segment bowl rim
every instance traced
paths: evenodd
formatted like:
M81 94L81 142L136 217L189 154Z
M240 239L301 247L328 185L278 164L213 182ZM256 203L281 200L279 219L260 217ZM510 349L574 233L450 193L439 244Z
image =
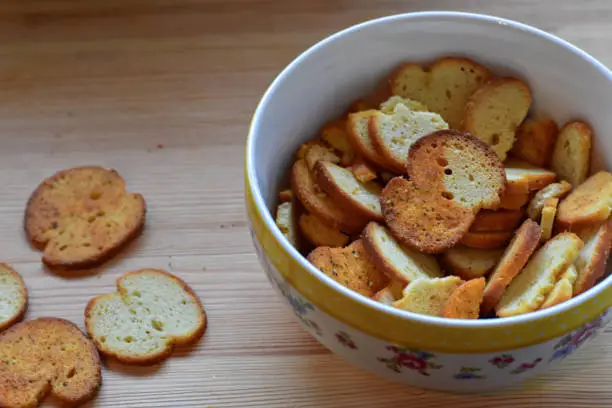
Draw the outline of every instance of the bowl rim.
M415 321L425 324L455 328L482 329L532 323L536 320L549 317L571 309L596 297L612 283L612 274L589 290L565 302L550 308L516 316L492 319L463 320L424 315L393 308L357 293L343 286L314 267L286 238L277 226L263 199L255 171L254 145L258 135L256 131L261 120L263 110L278 87L285 79L301 62L320 49L339 38L373 25L385 24L391 21L402 20L410 21L419 20L459 20L488 25L501 25L514 30L518 30L550 41L585 60L592 65L612 82L612 72L602 63L582 49L555 35L529 25L516 21L486 14L451 11L423 11L390 15L370 20L348 27L330 35L316 43L293 59L274 79L261 98L253 115L248 133L245 152L245 166L247 181L245 188L249 188L255 204L255 208L260 214L268 230L287 253L308 273L337 292L381 313L388 314L401 319Z

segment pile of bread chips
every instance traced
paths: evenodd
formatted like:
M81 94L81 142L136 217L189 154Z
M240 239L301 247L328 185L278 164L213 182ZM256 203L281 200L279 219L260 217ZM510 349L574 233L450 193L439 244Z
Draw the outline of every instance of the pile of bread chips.
M280 192L275 222L290 242L304 253L313 265L345 287L395 308L428 315L464 319L514 316L552 307L592 288L605 273L612 236L612 225L609 219L612 202L612 174L602 171L590 175L590 161L593 132L589 124L576 120L559 127L550 117L533 113L531 88L522 79L496 76L482 64L463 58L441 58L426 68L409 62L393 72L383 90L352 104L347 114L325 125L316 137L298 148L290 172L291 187Z

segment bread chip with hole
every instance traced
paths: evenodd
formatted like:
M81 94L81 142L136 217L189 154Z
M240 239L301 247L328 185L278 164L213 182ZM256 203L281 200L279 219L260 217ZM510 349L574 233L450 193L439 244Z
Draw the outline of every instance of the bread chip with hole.
M541 219L540 223L542 232L541 241L544 242L548 241L551 237L553 232L553 227L558 204L560 199L557 198L550 198L545 201L543 206Z
M8 328L23 318L27 309L28 303L28 293L24 282L21 276L7 264L0 263L0 332Z
M301 214L299 220L300 230L305 238L315 246L343 247L348 243L349 239L347 235L332 227L326 224L318 217L313 214Z
M360 112L349 114L347 122L347 132L349 140L357 151L364 157L382 168L389 169L389 167L384 159L374 147L372 141L369 129L369 121L372 116L376 115L380 111L374 110L369 110Z
M468 231L460 240L461 244L467 247L477 249L494 249L503 248L511 239L514 234L514 231L477 232Z
M553 289L546 298L542 305L540 306L540 310L552 307L571 299L573 296L573 287L577 277L577 271L574 265L569 265L568 267L561 277L556 283Z
M440 191L433 191L417 187L414 183L397 176L387 184L381 195L381 206L384 219L392 234L399 242L415 250L429 254L440 253L454 246L463 236L467 232L475 217L473 210L459 205L456 201L442 197Z
M401 283L406 284L419 278L434 278L443 276L437 261L434 257L411 249L401 245L384 226L374 222L370 222L363 232L363 243L366 250L370 257L384 273L392 279Z
M479 317L480 307L483 297L483 292L485 285L485 278L481 277L462 283L451 295L444 306L441 315L442 317L458 319L476 319Z
M142 365L149 365L157 363L169 357L175 345L193 344L203 335L206 328L206 315L198 297L186 283L177 277L165 271L156 269L143 269L126 273L117 280L117 292L100 295L90 300L85 311L85 325L87 332L100 352L125 364Z
M519 159L539 167L545 167L549 164L559 129L555 121L550 118L542 118L534 119L528 118L518 128L516 134L516 141L511 151L511 155Z
M423 137L413 144L410 150L407 171L411 180L419 187L429 186L434 189L438 189L441 195L454 202L459 206L469 208L475 213L482 208L493 208L499 205L501 196L504 191L506 180L503 167L501 162L491 149L479 140L467 134L453 130L441 130Z
M368 297L371 297L389 284L389 279L376 265L369 257L364 248L362 240L356 240L348 246L344 248L319 247L314 250L308 255L308 259L314 266L333 279L342 285L356 292Z
M305 160L298 160L293 165L291 177L292 189L307 211L317 216L327 224L343 232L350 234L360 231L367 222L366 220L356 216L342 207L332 198L320 188L311 172L308 169Z
M372 144L376 150L390 167L398 173L404 172L407 164L410 147L420 138L438 130L448 129L448 126L441 116L435 113L423 111L413 111L400 102L395 108L394 113L388 114L380 112L371 117L369 121L369 131Z
M557 217L557 222L560 229L573 229L580 228L605 221L610 217L612 206L612 174L607 172L601 171L591 176L583 183L576 187L559 205Z
M590 167L590 158L593 132L590 126L583 122L575 121L566 124L562 127L554 147L551 163L552 170L556 172L561 180L567 180L571 185L577 186L585 181L588 175Z
M596 283L606 272L606 267L612 243L612 219L608 219L607 221L578 231L578 234L585 244L574 264L576 266L578 274L574 287L574 291L576 295L583 293L593 287Z
M101 385L101 367L98 353L92 342L71 322L56 318L43 318L22 322L0 334L0 407L21 408L33 408L39 406L49 394L65 406L77 406L93 399Z
M485 232L508 231L515 230L518 226L524 217L524 211L518 210L499 210L495 211L485 210L481 210L477 215L470 229L473 232Z
M439 113L452 128L459 128L463 119L463 112L469 98L480 86L488 81L492 76L488 69L473 61L463 58L450 57L437 60L430 66L424 69L419 64L409 63L403 65L393 73L390 79L391 92L395 95L415 100L425 105L433 112Z
M320 161L315 165L314 172L315 177L318 184L330 197L342 207L347 209L362 218L369 220L378 220L382 221L382 216L379 197L381 192L381 187L375 182L362 183L358 181L350 170L336 165L330 162L326 162Z
M440 316L443 308L453 293L463 282L461 279L455 276L450 276L442 278L420 278L410 283L404 290L402 298L393 303L393 306L400 309L415 313L436 316Z
M537 223L527 218L516 232L514 237L506 249L489 278L485 287L481 309L482 314L487 314L497 306L507 287L520 272L538 246L541 236L541 229Z
M492 148L502 161L506 159L507 152L511 149L515 141L517 128L522 123L528 112L532 102L532 96L529 87L519 79L506 77L492 80L473 93L466 105L463 129L482 140Z
M500 259L504 251L499 249L487 250L475 249L462 246L457 246L450 249L443 254L442 261L444 265L451 273L460 277L465 280L476 279L487 275L496 265Z
M298 246L298 237L299 235L296 227L296 223L295 204L290 201L281 203L277 208L277 211L275 221L277 226L283 234L289 241L293 246Z
M513 158L509 158L504 163L506 178L515 181L522 180L528 184L528 190L533 191L540 190L552 183L556 180L557 176L555 173L547 169L534 166L526 162Z
M519 315L538 310L553 289L555 284L563 273L576 259L583 245L582 239L572 233L566 232L557 235L540 248L529 261L523 270L515 277L507 288L500 301L495 308L497 316L504 317Z
M61 171L43 181L32 194L27 204L24 224L26 233L30 241L37 247L43 250L42 262L50 267L77 268L87 268L97 266L111 257L140 234L145 222L145 202L141 194L127 193L124 180L116 171L94 166L87 166Z
M546 201L547 200L553 198L562 198L569 193L572 187L571 185L565 181L561 181L557 183L552 183L548 185L541 190L537 192L531 200L527 209L527 215L533 220L537 222L541 217L542 210Z

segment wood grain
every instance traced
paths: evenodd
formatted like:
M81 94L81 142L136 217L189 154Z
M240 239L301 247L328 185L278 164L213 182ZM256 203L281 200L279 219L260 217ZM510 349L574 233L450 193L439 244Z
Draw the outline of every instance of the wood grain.
M110 362L105 367L103 389L90 407L361 407L416 406L515 407L519 402L532 407L612 407L612 395L607 378L612 376L612 329L549 373L521 387L494 394L474 396L447 395L394 385L358 370L328 352L301 330L274 294L259 267L247 233L242 198L242 158L248 122L260 95L279 70L301 51L332 32L364 20L393 13L429 9L453 9L494 14L532 24L562 36L596 56L606 65L612 66L612 3L608 0L575 1L571 0L445 0L427 1L325 0L295 1L241 0L122 0L90 1L58 0L0 1L0 182L0 257L23 274L32 296L28 318L46 315L65 317L83 326L83 307L92 296L113 290L115 279L123 272L141 267L161 267L178 274L193 286L204 302L210 323L205 337L194 349L180 349L165 364L152 368L129 368ZM21 217L27 197L40 180L59 169L81 164L97 164L117 168L128 182L129 190L143 193L150 208L146 232L119 257L92 273L72 278L54 275L40 266L40 253L28 247L21 229Z

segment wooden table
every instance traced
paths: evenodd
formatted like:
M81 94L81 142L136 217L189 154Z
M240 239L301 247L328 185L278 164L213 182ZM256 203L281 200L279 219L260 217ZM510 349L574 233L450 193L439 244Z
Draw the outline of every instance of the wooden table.
M210 323L204 339L193 349L180 349L165 363L152 368L133 368L110 362L105 366L103 388L91 407L395 407L412 406L513 407L520 402L533 407L612 407L612 330L544 376L510 392L481 396L454 396L408 388L381 380L353 367L328 352L301 329L271 289L258 264L247 232L242 196L243 147L251 115L261 94L279 70L301 51L332 32L364 20L392 13L430 9L454 9L491 13L536 25L575 43L612 67L612 4L611 0L489 1L481 0L439 1L312 0L308 1L220 0L198 1L146 0L130 1L5 0L0 3L0 256L23 274L32 296L27 319L45 315L67 318L83 327L83 307L92 296L113 290L115 280L121 273L141 267L161 267L178 274L193 286L204 302ZM39 254L27 245L20 227L25 201L38 182L56 170L82 164L98 164L116 168L125 176L130 190L143 193L149 206L147 231L119 257L91 274L62 278L42 269Z

